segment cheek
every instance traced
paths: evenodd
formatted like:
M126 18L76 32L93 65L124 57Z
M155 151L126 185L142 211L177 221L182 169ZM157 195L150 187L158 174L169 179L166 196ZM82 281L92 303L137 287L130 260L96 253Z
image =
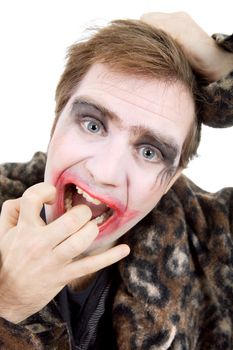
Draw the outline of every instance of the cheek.
M144 176L139 177L137 182L134 182L134 186L131 189L132 198L131 202L131 206L142 214L144 213L145 215L155 207L165 192L166 190L166 185L164 184L160 184L160 182L156 181L156 177L153 175L149 176L148 174L143 174ZM140 180L144 178L144 181Z
M53 174L61 172L67 168L80 161L85 156L86 148L84 144L78 140L78 138L74 136L72 132L63 135L55 134L54 135L51 140L48 147L47 160L45 174L45 179L48 181L54 177Z
M144 198L143 203L145 203L142 207L143 210L147 213L151 211L158 203L163 195L164 195L165 191L163 188L161 188L156 191L152 192L150 192L147 197L148 198Z
M52 140L49 147L49 153L55 158L65 158L61 160L68 162L67 163L74 161L79 158L88 153L88 147L87 142L86 142L76 133L72 130L62 133L64 134L55 136Z

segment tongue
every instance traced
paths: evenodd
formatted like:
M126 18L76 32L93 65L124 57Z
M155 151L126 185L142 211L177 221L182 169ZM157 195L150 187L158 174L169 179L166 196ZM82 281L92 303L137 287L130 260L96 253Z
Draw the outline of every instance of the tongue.
M98 216L102 215L107 210L107 206L105 204L95 205L95 204L88 201L81 195L77 194L79 193L74 193L72 199L72 206L74 206L80 204L84 204L88 206L91 209L92 213L92 219L96 218Z

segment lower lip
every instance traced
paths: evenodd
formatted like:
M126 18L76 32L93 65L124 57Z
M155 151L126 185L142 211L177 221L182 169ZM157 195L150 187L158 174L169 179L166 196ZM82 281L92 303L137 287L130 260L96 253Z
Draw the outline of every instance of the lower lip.
M111 234L115 231L121 226L121 227L125 225L127 222L135 217L136 213L135 213L127 211L123 214L119 216L116 212L110 217L102 224L99 227L99 233L96 239L97 240Z

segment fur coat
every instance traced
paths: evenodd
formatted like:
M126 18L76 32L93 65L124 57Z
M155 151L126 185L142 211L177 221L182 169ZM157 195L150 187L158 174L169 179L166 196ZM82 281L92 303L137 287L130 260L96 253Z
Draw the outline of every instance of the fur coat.
M184 176L181 176L156 207L139 223L122 238L131 246L131 254L118 264L121 280L114 302L112 310L113 323L119 350L166 350L198 350L229 350L233 348L233 188L226 188L214 194L208 193L199 188ZM7 350L42 350L46 349L57 350L71 349L69 332L58 310L57 303L53 300L39 312L16 325L0 318L0 349ZM43 180L46 155L38 151L29 163L8 163L0 166L0 204L7 199L20 197L27 187ZM225 78L208 86L205 91L207 102L203 115L203 122L213 127L223 127L233 125L233 72ZM233 52L233 36L216 35L215 40L226 49Z

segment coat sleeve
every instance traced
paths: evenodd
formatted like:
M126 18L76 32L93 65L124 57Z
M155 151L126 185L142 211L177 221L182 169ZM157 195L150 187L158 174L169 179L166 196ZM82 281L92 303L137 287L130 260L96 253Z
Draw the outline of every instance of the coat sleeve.
M46 155L42 152L36 152L30 161L23 163L10 163L0 164L0 213L3 202L9 199L14 199L22 196L23 192L29 187L35 184L44 180L44 172L46 160Z
M18 324L12 323L0 317L0 348L3 350L65 350L70 350L71 348L69 333L66 325L62 319L55 302L52 301L40 311Z
M229 74L218 81L214 82L210 84L206 87L202 89L203 97L204 101L203 106L201 109L201 119L203 123L209 126L217 128L221 128L233 126L233 67L232 70ZM233 66L233 35L214 34L213 37L218 45L228 52L232 52L232 68Z

